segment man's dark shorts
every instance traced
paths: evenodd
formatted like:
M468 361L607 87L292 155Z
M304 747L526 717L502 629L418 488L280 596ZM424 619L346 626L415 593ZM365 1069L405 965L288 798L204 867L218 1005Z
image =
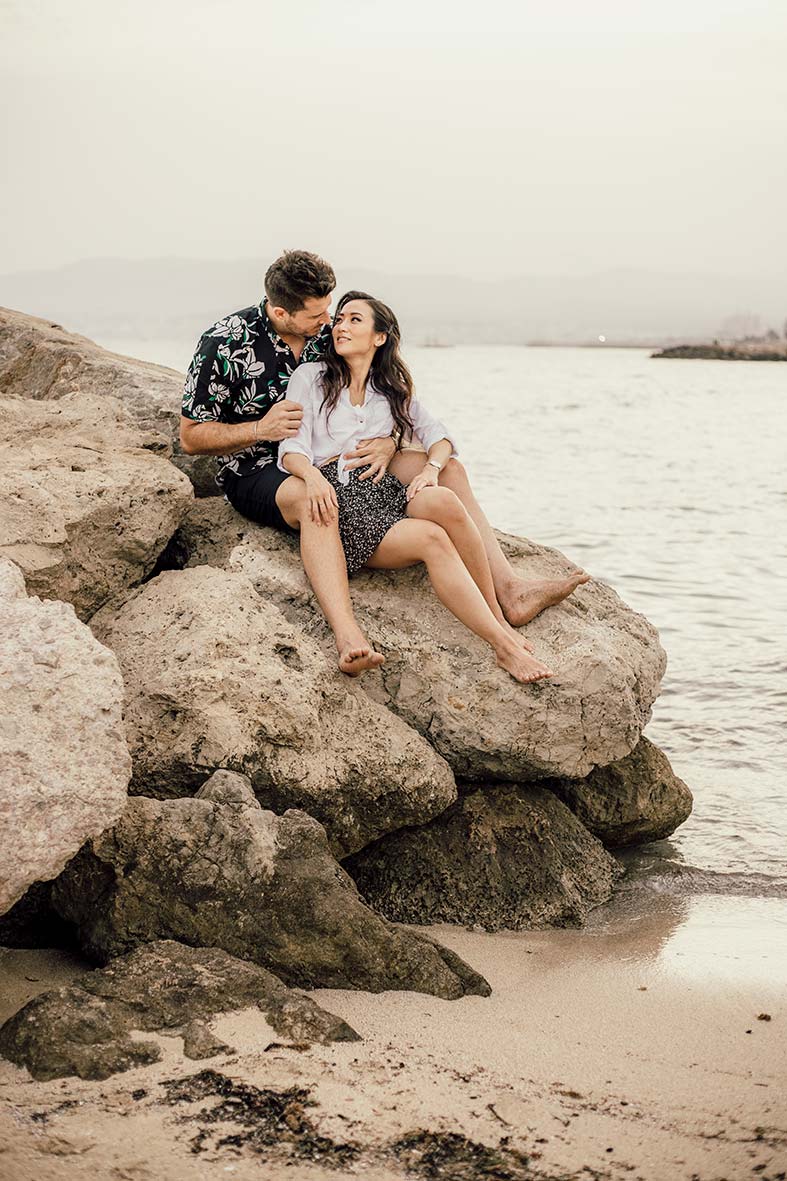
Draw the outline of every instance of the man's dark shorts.
M297 532L289 527L276 504L276 493L283 482L290 477L279 469L276 463L272 462L244 476L238 476L228 471L224 479L224 492L234 508L244 516L260 524L272 527L278 530L293 533Z

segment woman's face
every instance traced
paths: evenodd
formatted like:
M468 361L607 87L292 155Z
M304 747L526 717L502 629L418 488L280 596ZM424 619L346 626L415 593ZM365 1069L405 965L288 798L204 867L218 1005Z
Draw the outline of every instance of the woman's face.
M337 354L345 358L356 357L373 356L376 349L386 341L386 333L375 332L372 308L363 300L349 300L335 315L332 333L334 347Z

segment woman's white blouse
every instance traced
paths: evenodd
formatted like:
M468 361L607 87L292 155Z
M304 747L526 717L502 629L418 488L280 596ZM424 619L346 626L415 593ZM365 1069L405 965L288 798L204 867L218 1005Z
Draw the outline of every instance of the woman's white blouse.
M388 436L394 431L395 424L387 399L369 384L363 405L352 406L347 389L342 390L337 404L329 417L322 407L323 394L320 379L325 369L324 362L311 362L300 365L292 375L287 386L286 398L301 405L304 411L298 434L279 443L278 466L284 472L283 457L289 453L304 454L316 468L338 455L338 477L341 484L349 483L349 472L345 470L343 455L356 447L360 440ZM447 438L455 449L454 440L445 425L430 413L414 396L408 406L415 433L427 452L434 443ZM454 448L451 455L456 458L457 452Z

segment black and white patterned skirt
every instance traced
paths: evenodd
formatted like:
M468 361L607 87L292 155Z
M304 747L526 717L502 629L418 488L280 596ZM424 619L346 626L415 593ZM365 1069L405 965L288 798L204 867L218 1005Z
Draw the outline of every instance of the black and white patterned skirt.
M337 461L333 460L319 469L336 490L339 509L339 529L349 575L354 574L365 565L391 527L406 516L407 503L405 485L390 473L386 473L378 485L370 479L360 481L358 469L350 469L348 485L339 482Z

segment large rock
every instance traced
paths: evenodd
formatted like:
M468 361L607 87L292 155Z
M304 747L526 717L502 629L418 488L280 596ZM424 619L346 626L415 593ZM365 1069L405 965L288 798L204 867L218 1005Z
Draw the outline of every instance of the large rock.
M209 496L219 493L215 480L215 462L211 457L183 455L179 441L179 423L184 381L184 375L165 367L108 352L87 338L65 331L59 324L0 307L0 391L4 396L49 401L78 393L101 399L109 395L121 401L141 431L158 435L156 448L173 454L173 462L189 477L198 495Z
M690 815L692 808L692 795L686 784L675 775L665 754L644 737L630 754L608 766L597 768L584 780L550 780L545 784L567 804L588 830L594 834L609 848L613 848L659 840L672 834Z
M487 930L579 926L592 908L606 901L622 871L619 865L553 794L536 786L497 785L470 792L438 818L422 828L393 833L344 862L367 902L391 920L413 923L449 922L483 926Z
M361 900L353 883L332 857L322 826L306 814L293 810L280 817L260 808L247 781L234 773L220 772L204 785L198 797L173 801L132 798L119 824L89 844L71 861L53 889L53 904L62 916L77 926L82 947L98 963L157 939L175 939L194 946L220 947L234 955L261 964L293 986L417 990L450 999L472 992L487 995L489 986L453 953L374 914Z
M242 961L217 948L194 949L170 940L148 945L113 961L110 965L77 978L68 986L39 994L0 1027L0 1053L42 1081L74 1074L84 1079L104 1079L114 1073L160 1060L161 1052L157 1043L131 1037L132 1031L184 1033L186 1056L204 1058L230 1048L212 1038L204 1022L219 1014L244 1008L259 1007L271 1027L280 1035L301 1043L360 1040L352 1028L305 996L289 989L266 969Z
M0 400L0 555L15 561L23 571L29 592L70 602L83 620L89 618L111 595L142 580L151 570L193 498L191 484L167 460L145 448L146 440L118 401L81 392L67 395L54 402L38 402L17 398Z
M496 666L489 648L454 620L433 594L422 566L394 573L362 573L352 580L353 603L362 626L387 659L381 671L363 678L363 689L424 735L461 778L523 781L551 776L583 778L597 765L606 765L630 753L650 715L666 664L656 631L643 616L629 609L610 587L595 581L582 587L560 606L546 610L525 629L540 655L558 672L554 680L522 687ZM226 504L202 500L193 506L179 530L179 541L189 564L206 562L248 575L261 595L327 646L330 637L302 570L294 541L244 520ZM565 574L571 565L556 551L502 534L498 535L515 568L525 579Z
M228 768L248 774L261 801L278 812L300 806L324 824L336 853L344 856L392 829L430 819L457 798L451 770L422 737L365 695L360 685L338 672L335 662L266 599L259 597L247 577L207 567L186 570L165 572L132 594L118 612L107 608L91 621L95 631L117 654L125 679L127 736L134 760L133 791L162 798L194 793L213 769Z
M22 574L14 564L0 557L0 913L7 911L34 881L54 878L83 843L119 818L125 805L131 766L121 715L123 686L116 658L78 621L71 606L58 602L43 602L26 596Z

